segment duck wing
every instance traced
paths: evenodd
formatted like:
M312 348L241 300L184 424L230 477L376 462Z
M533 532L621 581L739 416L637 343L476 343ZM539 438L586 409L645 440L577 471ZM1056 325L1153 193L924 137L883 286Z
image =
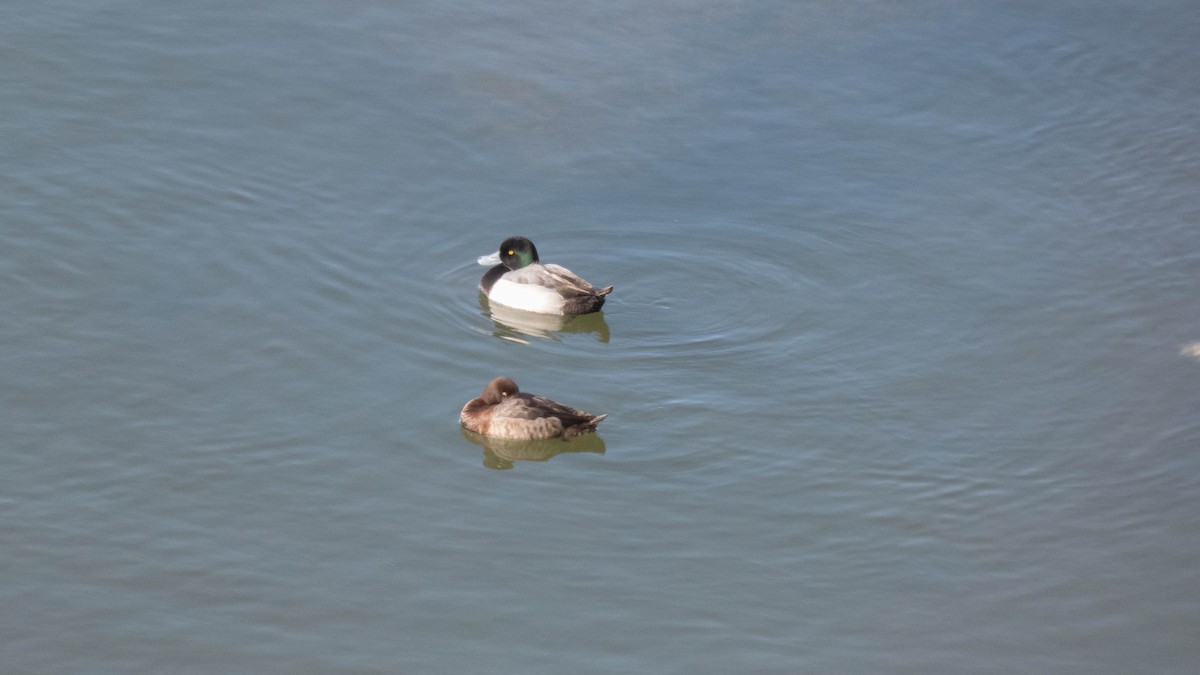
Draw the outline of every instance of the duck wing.
M569 407L539 395L526 393L507 396L497 408L497 414L503 417L535 421L544 420L548 421L557 420L561 425L561 433L568 436L592 429L608 415L596 415Z
M568 298L584 296L603 296L612 291L612 286L602 289L598 289L574 273L564 267L553 264L534 264L509 272L506 277L517 283L540 285L553 290L563 297Z

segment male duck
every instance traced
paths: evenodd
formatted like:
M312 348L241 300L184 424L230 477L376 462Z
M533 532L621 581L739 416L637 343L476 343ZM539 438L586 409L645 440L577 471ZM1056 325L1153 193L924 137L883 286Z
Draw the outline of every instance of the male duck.
M497 252L477 259L480 265L494 265L481 279L479 287L490 301L513 308L536 313L567 315L585 314L598 311L614 287L597 288L567 269L555 264L540 264L536 247L528 238L518 236L505 239Z
M592 431L607 415L595 415L560 404L538 395L520 392L515 382L506 376L492 380L483 390L481 396L466 403L460 414L460 424L470 431L487 436L507 439L532 440L556 438L568 438Z

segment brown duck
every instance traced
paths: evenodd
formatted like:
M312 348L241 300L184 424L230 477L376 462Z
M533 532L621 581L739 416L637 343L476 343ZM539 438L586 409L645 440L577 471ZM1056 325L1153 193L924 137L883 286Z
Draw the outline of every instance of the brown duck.
M481 396L466 403L460 414L460 422L463 427L475 433L498 438L526 440L557 438L569 438L587 432L594 431L598 423L605 419L608 415L595 415L568 407L538 395L520 392L515 382L506 376L492 380L483 390Z

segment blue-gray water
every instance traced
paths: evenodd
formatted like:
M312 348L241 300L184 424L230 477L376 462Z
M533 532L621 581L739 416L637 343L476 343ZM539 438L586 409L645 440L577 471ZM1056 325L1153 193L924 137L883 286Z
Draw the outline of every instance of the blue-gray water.
M3 672L758 673L1194 673L1200 657L1200 152L1200 5L1190 0L682 2L98 2L17 2L0 8L0 664ZM478 257L512 234L530 235L544 257L616 288L601 317L533 327L489 314L477 295ZM594 438L540 447L482 447L458 430L459 407L494 376L608 417Z

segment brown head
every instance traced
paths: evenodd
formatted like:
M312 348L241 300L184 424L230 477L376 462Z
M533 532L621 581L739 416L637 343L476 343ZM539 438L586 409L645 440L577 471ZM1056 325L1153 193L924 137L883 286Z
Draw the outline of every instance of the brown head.
M483 390L480 398L489 405L496 405L500 403L504 397L517 394L519 391L517 384L511 378L505 377L493 379Z

